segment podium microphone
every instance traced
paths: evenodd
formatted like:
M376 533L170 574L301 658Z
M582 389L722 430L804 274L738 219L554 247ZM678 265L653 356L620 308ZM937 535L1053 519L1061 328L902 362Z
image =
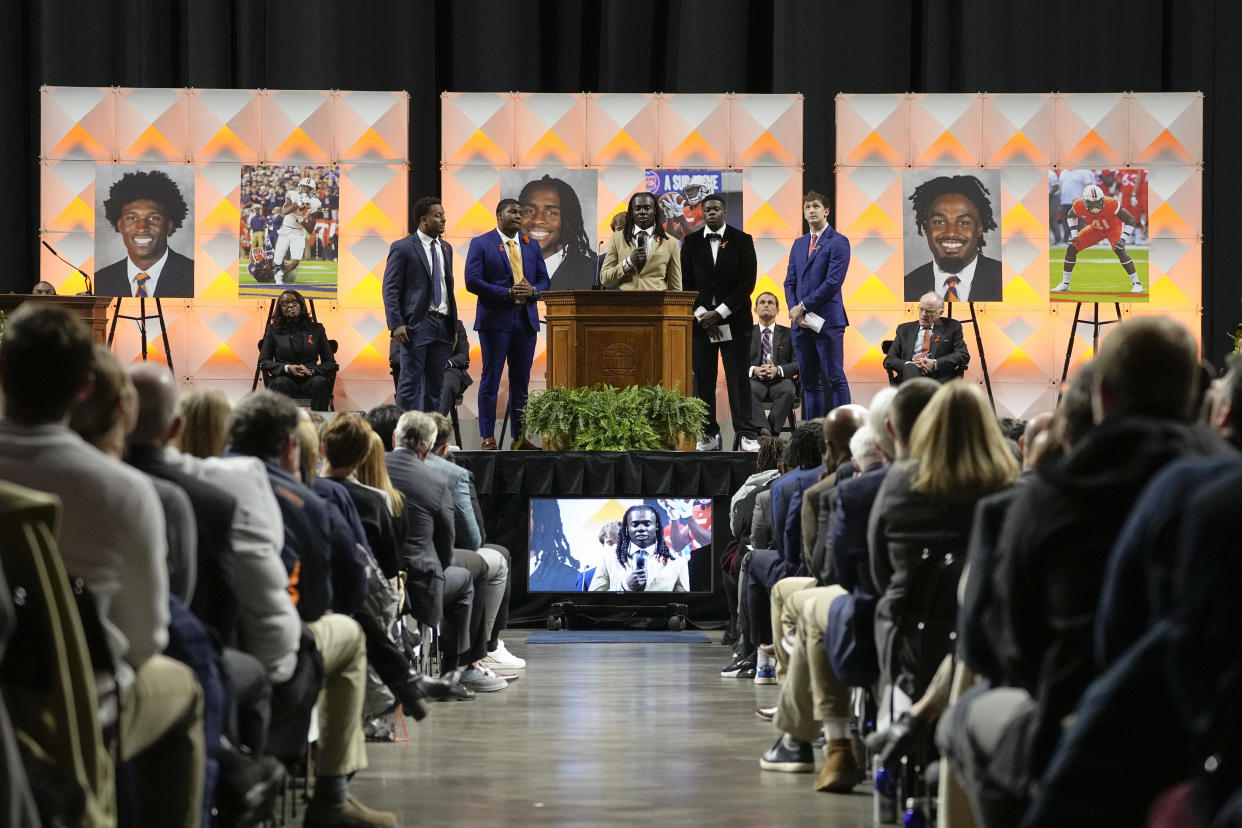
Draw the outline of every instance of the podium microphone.
M602 290L603 288L601 281L602 267L604 256L603 249L606 242L600 241L598 245L597 265L595 270L593 282L591 286L591 290Z
M86 290L76 295L94 295L93 290L93 281L83 270L69 262L54 248L50 244L46 239L40 239L42 245L46 248L58 259L75 270L79 274L83 277L86 286Z

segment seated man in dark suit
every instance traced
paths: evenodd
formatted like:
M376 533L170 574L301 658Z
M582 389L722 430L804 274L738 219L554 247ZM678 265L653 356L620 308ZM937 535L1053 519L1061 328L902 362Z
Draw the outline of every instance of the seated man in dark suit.
M752 396L757 404L771 403L768 420L771 432L776 435L788 421L795 402L797 390L794 381L799 369L793 349L791 331L787 326L775 324L775 318L779 308L779 300L773 293L765 292L756 297L755 314L758 320L751 333L749 378Z
M895 336L884 361L885 368L896 373L899 382L915 377L926 376L941 382L945 382L964 373L969 363L970 356L963 338L961 322L941 317L944 301L934 292L928 292L919 299L919 320L898 325Z
M438 407L439 413L446 415L455 407L456 400L473 381L468 373L469 363L470 342L465 327L459 318L456 323L456 331L453 350L445 369L441 394Z

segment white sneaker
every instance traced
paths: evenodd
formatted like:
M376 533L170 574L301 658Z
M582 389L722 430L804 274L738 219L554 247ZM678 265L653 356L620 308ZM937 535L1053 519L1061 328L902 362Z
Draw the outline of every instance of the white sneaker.
M512 682L517 680L520 676L510 673L498 673L484 662L484 660L480 660L473 665L474 669L478 670L481 674L489 678L496 678L501 679L507 682Z
M1058 285L1050 289L1054 292L1065 292L1069 291L1070 287L1070 282L1064 281Z
M743 452L758 452L760 448L759 442L753 438L743 436L740 439L740 447Z
M718 433L711 437L700 440L696 442L696 450L701 451L719 451L721 448L721 435Z
M1143 293L1144 290L1140 282L1133 282L1132 284L1131 293Z
M507 650L502 639L495 650L489 652L482 662L486 666L493 669L522 669L526 667L526 661Z

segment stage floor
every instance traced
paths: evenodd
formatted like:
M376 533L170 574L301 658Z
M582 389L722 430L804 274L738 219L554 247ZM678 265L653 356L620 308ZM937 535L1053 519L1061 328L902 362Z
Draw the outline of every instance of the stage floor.
M761 772L758 761L777 736L772 725L754 716L755 706L775 704L779 688L718 676L731 654L712 631L710 643L527 645L524 631L505 634L506 646L529 661L521 679L499 693L482 694L473 702L435 704L422 724L407 719L411 740L402 744L367 744L371 767L357 776L352 788L367 804L397 812L401 825L454 826L530 825L823 826L858 828L871 825L871 797L865 784L849 796L813 792L814 775Z

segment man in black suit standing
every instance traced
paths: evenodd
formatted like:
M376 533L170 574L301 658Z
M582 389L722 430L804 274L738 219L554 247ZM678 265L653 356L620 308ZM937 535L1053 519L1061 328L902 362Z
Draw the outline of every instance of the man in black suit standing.
M961 322L951 319L941 318L944 302L933 290L919 298L919 320L898 325L895 336L884 361L885 368L896 373L900 382L913 377L926 376L941 382L945 382L964 373L968 365L970 356L963 338Z
M694 394L708 405L708 420L704 439L698 442L698 450L720 450L720 436L715 407L718 353L723 364L734 428L744 451L758 451L757 437L767 429L759 417L747 382L749 341L753 323L748 299L755 286L757 266L752 236L725 224L726 207L722 196L713 193L702 201L705 226L685 237L680 256L683 288L697 292L694 312L697 322L692 334L692 363L694 374Z
M96 273L95 290L97 295L121 297L194 298L193 260L171 249L167 241L186 221L188 206L177 185L162 170L128 172L112 185L103 206L107 221L120 235L127 252L126 257L103 268Z
M751 393L757 405L770 401L768 421L771 432L776 435L788 421L796 399L796 388L794 379L799 370L793 348L790 328L774 323L779 309L779 300L772 292L763 292L756 298L755 311L758 321L752 331L750 341L750 385Z
M391 244L384 274L382 292L387 324L397 350L399 366L397 381L396 404L406 410L434 411L438 409L445 366L452 352L457 315L452 269L452 247L441 239L446 221L443 205L437 197L423 197L416 202L413 211L416 232Z
M916 187L910 199L913 204L915 224L919 234L926 237L933 260L913 270L905 276L904 301L915 301L929 291L934 291L946 301L1002 301L1001 262L982 255L985 233L997 228L987 189L977 177L972 175L954 175L933 178Z

